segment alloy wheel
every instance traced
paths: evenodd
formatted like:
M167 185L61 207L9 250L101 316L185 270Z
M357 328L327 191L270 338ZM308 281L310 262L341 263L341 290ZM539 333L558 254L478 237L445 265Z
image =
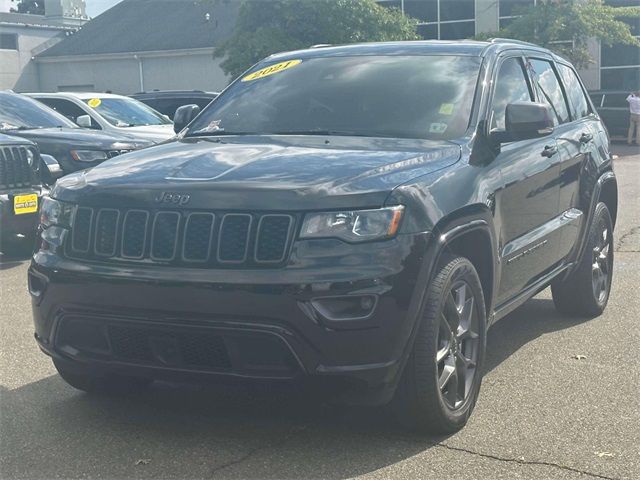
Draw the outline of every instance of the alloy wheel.
M610 251L611 245L609 232L607 227L603 226L597 240L596 245L593 249L592 274L592 282L593 292L598 302L601 303L606 299L609 283L610 271Z
M470 395L476 376L479 347L479 322L472 290L466 282L461 281L454 284L448 292L441 312L438 332L436 360L438 371L438 386L441 397L447 407L452 410L460 408Z

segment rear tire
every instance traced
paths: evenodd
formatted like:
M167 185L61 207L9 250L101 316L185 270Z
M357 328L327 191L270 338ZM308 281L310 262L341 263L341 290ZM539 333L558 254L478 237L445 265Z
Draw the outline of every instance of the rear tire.
M405 427L433 434L449 434L461 429L467 422L475 405L479 393L485 348L486 312L481 284L473 264L467 258L446 256L442 261L436 275L428 289L417 335L393 402L392 406L399 420Z
M101 375L91 372L85 368L71 364L63 360L55 359L53 361L54 365L62 379L71 386L79 390L89 393L112 393L125 394L139 391L145 388L151 384L153 380L147 378L135 377L113 374L107 374Z
M608 302L612 280L614 255L613 242L613 229L611 217L607 205L601 202L597 204L587 240L587 244L582 258L572 273L561 281L557 281L552 284L552 293L555 306L558 311L565 314L588 317L599 316L604 310Z

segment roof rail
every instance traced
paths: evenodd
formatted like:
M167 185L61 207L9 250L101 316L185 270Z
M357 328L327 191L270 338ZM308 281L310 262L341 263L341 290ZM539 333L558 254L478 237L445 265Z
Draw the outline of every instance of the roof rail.
M505 38L501 38L497 37L499 38L492 38L488 40L491 43L508 43L521 45L530 46L541 48L540 46L532 43L514 39Z
M330 44L317 44L309 47L310 49L323 48L334 46Z

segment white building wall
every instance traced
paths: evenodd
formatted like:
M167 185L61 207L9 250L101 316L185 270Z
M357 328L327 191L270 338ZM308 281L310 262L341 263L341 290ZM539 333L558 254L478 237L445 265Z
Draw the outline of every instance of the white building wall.
M47 92L82 90L95 91L109 91L120 94L131 94L144 90L161 89L182 89L219 90L225 87L229 80L219 66L221 60L212 58L213 50L208 49L202 52L180 52L136 55L132 54L115 56L104 55L87 58L72 57L51 59L45 58L38 60L38 67L40 79L40 91Z

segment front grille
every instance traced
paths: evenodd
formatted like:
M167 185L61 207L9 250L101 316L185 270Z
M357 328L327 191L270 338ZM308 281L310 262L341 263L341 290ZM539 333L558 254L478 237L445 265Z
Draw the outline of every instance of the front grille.
M32 186L33 181L33 171L28 162L27 151L27 147L19 146L0 147L0 188L6 189L13 188L20 188Z
M183 211L167 211L79 207L76 212L70 239L66 244L66 254L72 258L114 262L140 262L200 268L276 267L285 262L292 240L296 218L290 214L274 213L261 214L253 213Z

